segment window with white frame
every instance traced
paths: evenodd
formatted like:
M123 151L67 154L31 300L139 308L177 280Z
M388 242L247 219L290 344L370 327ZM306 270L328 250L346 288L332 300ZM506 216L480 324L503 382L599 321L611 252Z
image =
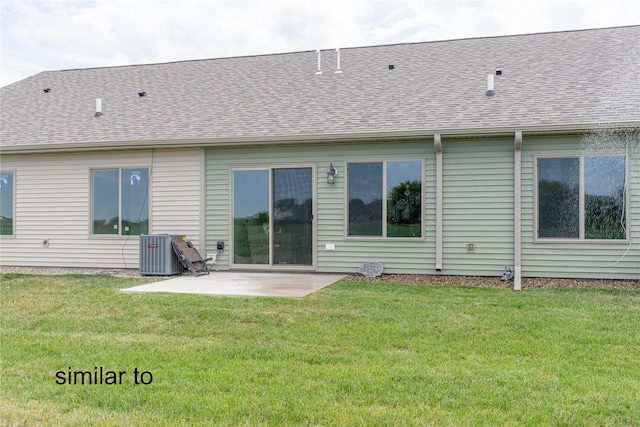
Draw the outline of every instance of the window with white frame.
M95 170L91 172L92 189L91 193L92 201L91 220L92 234L101 235L134 235L147 234L149 230L149 214L148 203L149 181L149 168L144 168L119 169L107 169Z
M0 235L8 235L10 236L14 234L14 172L0 172Z
M348 237L422 238L422 219L423 215L422 202L423 162L419 160L401 161L357 162L347 163Z
M537 195L538 239L585 239L612 240L627 239L627 225L626 156L576 156L557 158L537 158Z

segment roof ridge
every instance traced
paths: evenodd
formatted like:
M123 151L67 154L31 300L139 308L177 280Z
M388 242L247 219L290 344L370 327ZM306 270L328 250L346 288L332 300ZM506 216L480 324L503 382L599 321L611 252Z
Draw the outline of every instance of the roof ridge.
M449 39L424 41L391 43L385 44L357 46L343 47L338 47L342 50L369 49L387 47L442 43L471 40L526 37L550 34L572 33L598 31L611 30L627 28L640 27L640 25L627 25L621 26L607 27L549 31L526 33L503 35L469 37L465 37ZM284 55L292 55L306 53L314 53L318 50L323 51L335 50L335 48L325 48L323 49L310 49L294 51L256 54L193 59L189 59L161 62L156 62L140 64L131 64L78 68L74 68L55 70L47 70L50 72L62 72L94 70L135 67L157 66L164 65L224 60L250 58L269 57Z

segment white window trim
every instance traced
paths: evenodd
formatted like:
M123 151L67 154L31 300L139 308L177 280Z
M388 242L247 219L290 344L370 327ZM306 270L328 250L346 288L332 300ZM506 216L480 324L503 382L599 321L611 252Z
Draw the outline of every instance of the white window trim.
M426 203L425 196L426 192L425 159L417 158L402 158L400 159L392 159L384 160L378 159L345 161L345 174L344 207L345 211L344 220L344 236L345 240L376 240L409 242L426 240L425 222L426 214ZM421 220L421 237L387 237L387 196L386 192L387 184L387 163L396 163L399 162L421 162L421 212L420 216ZM366 163L382 163L383 167L382 194L382 236L355 236L349 235L349 197L348 168L350 164L363 164Z
M629 159L627 153L595 153L593 154L576 154L546 155L534 156L534 180L533 184L534 188L534 243L587 243L626 244L630 243L630 234L629 230L630 216ZM626 239L585 239L585 206L584 187L585 183L584 178L584 159L587 157L625 157L625 205L626 235ZM580 229L578 238L559 238L539 237L539 223L538 164L538 160L561 159L569 159L571 158L579 158L579 225Z

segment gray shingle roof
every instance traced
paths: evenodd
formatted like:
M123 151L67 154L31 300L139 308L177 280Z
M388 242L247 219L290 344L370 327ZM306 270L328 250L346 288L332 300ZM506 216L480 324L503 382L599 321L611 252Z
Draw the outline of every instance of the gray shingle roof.
M484 128L488 131L503 128L573 125L587 127L599 123L640 122L640 26L341 49L341 73L335 74L336 53L332 50L322 51L322 75L316 75L316 51L142 65L43 72L1 89L1 139L3 148L52 144L95 145L110 141L158 141L195 139L238 141L249 139L307 138L320 135L409 132L421 133ZM487 74L494 74L498 67L504 74L495 77L496 98L486 98ZM103 116L94 118L95 99L101 97ZM138 91L145 91L147 96L139 97Z

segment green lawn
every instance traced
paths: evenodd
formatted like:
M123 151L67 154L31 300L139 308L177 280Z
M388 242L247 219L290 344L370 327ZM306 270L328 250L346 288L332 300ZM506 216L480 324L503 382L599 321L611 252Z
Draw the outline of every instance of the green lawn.
M462 287L423 287L365 283L339 283L303 299L265 298L231 298L168 294L119 294L118 289L150 281L146 279L120 279L103 276L43 276L5 275L1 278L2 362L0 425L154 426L223 425L403 426L408 425L494 426L549 425L578 426L640 426L640 291L584 289L545 289L520 291ZM68 384L68 371L99 371L123 373L122 384ZM134 370L140 375L135 385Z

